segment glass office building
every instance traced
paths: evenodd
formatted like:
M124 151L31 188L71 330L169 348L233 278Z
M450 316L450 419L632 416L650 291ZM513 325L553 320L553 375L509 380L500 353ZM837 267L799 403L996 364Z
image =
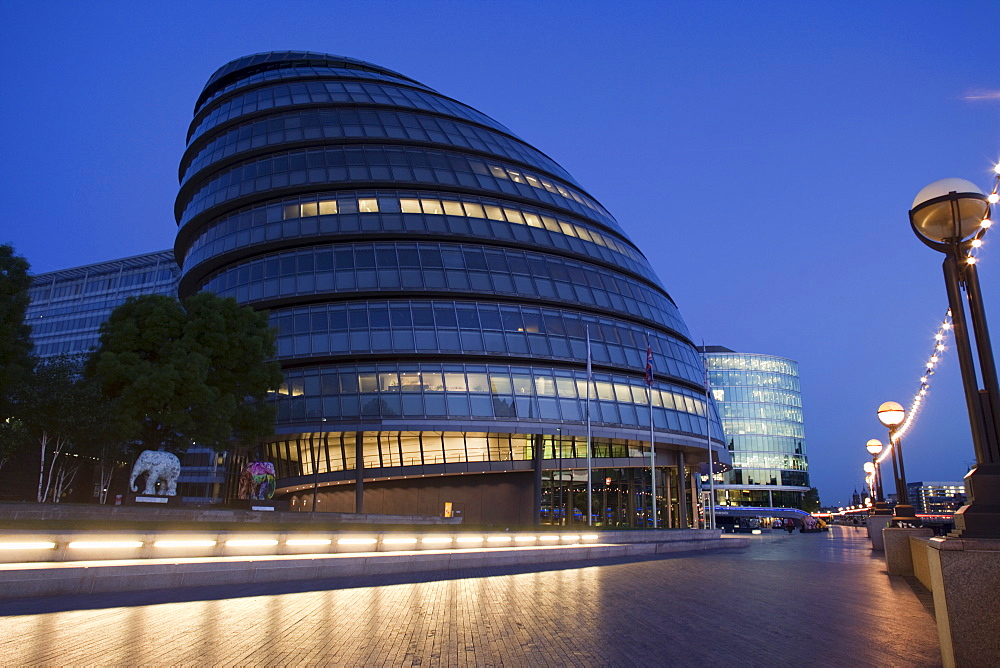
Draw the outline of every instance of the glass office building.
M705 396L702 364L676 306L641 253L610 213L556 162L486 115L395 71L349 58L311 52L271 52L235 59L213 74L198 98L180 166L175 253L181 266L180 296L206 289L270 312L286 382L273 397L278 409L277 435L260 453L278 466L278 494L300 509L436 515L452 512L474 523L584 522L591 511L597 523L648 526L651 516L649 453L650 396L643 378L647 344L653 351L652 419L656 434L658 502L662 516L677 524L691 479L685 468L705 459L707 433L726 458L718 416ZM587 335L594 365L589 410L592 426L594 507L586 509Z
M789 359L765 355L738 353L720 346L709 346L703 349L712 394L719 412L733 462L733 470L722 474L722 483L716 485L717 502L721 505L801 508L803 495L809 488L808 466L806 453L803 415L797 363Z
M110 315L112 311L129 297L150 294L175 295L179 271L171 251L163 251L63 270L33 275L29 295L30 301L25 320L30 326L35 355L42 357L82 354L96 348L99 342L99 327Z

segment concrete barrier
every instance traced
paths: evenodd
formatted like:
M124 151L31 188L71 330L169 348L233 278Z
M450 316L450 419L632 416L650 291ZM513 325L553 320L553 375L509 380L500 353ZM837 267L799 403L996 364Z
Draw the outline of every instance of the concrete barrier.
M869 536L872 542L872 549L878 551L883 551L884 547L882 531L893 518L893 515L872 515L867 518L866 524L868 528Z
M885 557L888 574L893 575L914 576L914 567L911 555L910 537L916 536L929 538L933 536L933 531L928 528L915 528L887 527L882 530Z
M450 549L491 548L588 544L654 544L682 550L705 549L702 544L720 539L721 531L693 530L580 531L490 532L457 531L445 528L408 531L348 530L327 531L307 529L279 530L249 529L214 531L195 528L184 530L126 530L122 529L61 531L0 531L0 563L90 561L133 559L264 556L413 551Z
M722 536L717 532L697 532L715 535L683 536L689 532L658 532L679 534L659 541L640 541L617 543L546 545L515 547L350 552L301 554L267 554L213 557L184 557L51 562L8 563L0 565L0 599L29 597L134 591L215 585L230 585L353 577L518 565L544 565L622 557L654 557L659 554L750 546L749 538Z
M0 503L0 520L9 521L80 522L143 522L226 523L230 522L249 523L313 524L320 526L340 524L461 525L462 518L347 513L264 511L243 510L214 506L207 506L191 508L178 508L143 506L122 506L87 504L62 504Z
M1000 665L1000 605L996 604L1000 588L1000 539L952 538L954 537L928 539L928 558L932 593L944 668Z
M930 538L923 536L914 536L910 535L909 540L913 570L913 574L929 592L932 588L928 551Z

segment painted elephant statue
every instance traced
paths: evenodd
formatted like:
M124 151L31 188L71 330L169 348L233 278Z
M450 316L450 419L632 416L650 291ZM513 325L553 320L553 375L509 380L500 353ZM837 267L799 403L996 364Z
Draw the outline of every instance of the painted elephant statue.
M275 490L275 469L273 463L265 462L250 462L244 467L239 482L238 493L239 499L260 500L268 500L272 498Z
M136 479L144 473L148 473L144 494L151 495L157 494L156 485L159 480L162 484L164 490L161 494L167 496L176 496L176 487L181 468L179 458L170 452L145 450L139 455L132 470L129 486L134 493L138 490L135 484Z

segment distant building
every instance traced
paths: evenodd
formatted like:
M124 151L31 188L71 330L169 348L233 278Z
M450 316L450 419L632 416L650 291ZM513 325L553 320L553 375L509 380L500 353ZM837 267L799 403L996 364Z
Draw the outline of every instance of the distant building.
M964 482L912 482L907 484L907 490L910 502L914 506L915 512L925 514L951 514L967 502Z
M716 485L717 503L724 505L801 508L804 494L810 488L805 444L804 425L797 363L789 359L767 355L738 353L722 346L708 346L700 349L708 367L710 388L721 418L729 449L733 457L733 470L723 474L723 483Z
M40 357L86 353L98 345L100 325L108 318L112 311L129 297L150 294L175 295L180 272L171 251L161 251L138 256L34 275L29 293L30 301L25 320L31 328L35 354Z
M166 250L137 256L35 275L29 290L30 303L26 313L26 321L31 327L35 355L42 358L89 353L98 346L101 326L115 308L131 297L155 294L176 296L180 272L172 251ZM178 483L178 493L185 502L220 503L225 497L226 467L227 453L216 453L211 449L192 446L182 459L182 473ZM83 496L76 494L72 500L84 500ZM95 485L93 496L97 497L99 491Z

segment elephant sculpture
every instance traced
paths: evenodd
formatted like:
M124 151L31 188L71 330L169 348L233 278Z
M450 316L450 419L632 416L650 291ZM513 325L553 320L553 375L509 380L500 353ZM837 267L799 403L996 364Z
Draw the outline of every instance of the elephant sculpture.
M275 490L275 469L273 463L265 462L251 462L246 465L241 475L239 482L238 495L240 499L259 500L268 500L272 498Z
M135 484L136 479L144 473L148 473L144 494L151 495L156 495L156 484L159 480L163 483L165 490L162 494L166 496L176 496L176 487L181 468L179 459L174 454L167 452L146 450L139 455L132 470L129 486L134 493L138 490Z

